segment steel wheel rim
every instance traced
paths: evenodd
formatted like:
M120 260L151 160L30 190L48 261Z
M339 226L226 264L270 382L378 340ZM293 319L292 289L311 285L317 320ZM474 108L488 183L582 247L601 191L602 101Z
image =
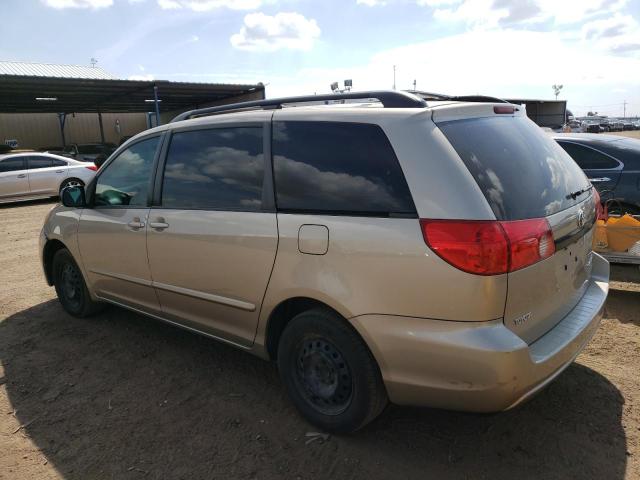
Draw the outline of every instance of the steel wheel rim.
M305 400L321 413L327 415L337 415L344 412L350 405L353 394L353 378L347 363L339 350L330 342L323 338L306 339L298 345L295 358L296 364L296 379L300 392Z

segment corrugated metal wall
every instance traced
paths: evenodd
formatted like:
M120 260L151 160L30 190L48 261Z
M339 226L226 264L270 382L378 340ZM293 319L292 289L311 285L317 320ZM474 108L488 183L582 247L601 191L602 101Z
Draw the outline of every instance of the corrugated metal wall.
M28 114L0 113L0 143L4 144L6 140L17 140L20 148L32 148L62 146L62 141L57 114ZM147 128L146 113L102 113L105 141L118 144L122 136L128 136L136 134ZM88 143L101 141L98 115L94 113L79 113L67 115L65 126L65 135L66 143ZM119 132L116 126L116 121L119 121Z

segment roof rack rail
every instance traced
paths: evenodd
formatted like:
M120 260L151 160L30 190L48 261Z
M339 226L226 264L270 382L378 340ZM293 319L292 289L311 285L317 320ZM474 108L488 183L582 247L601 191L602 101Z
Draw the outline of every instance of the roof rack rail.
M470 95L456 96L412 90L408 90L407 92L415 95L427 101L457 101L464 102L493 103L497 102L502 103L511 103L507 101L496 97L480 95Z
M263 100L251 101L197 109L185 112L172 119L171 123L188 119L194 117L256 109L281 109L283 105L299 103L322 102L329 104L336 101L345 100L361 100L376 99L386 108L423 108L427 106L426 101L418 96L402 91L389 91L383 90L379 91L349 92L347 93L312 95Z

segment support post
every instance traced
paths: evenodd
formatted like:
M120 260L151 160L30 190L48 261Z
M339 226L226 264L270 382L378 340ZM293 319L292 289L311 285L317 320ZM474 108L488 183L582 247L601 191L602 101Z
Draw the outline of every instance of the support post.
M100 131L101 143L105 143L105 139L103 123L102 115L100 111L98 111L98 115L99 125Z
M64 130L66 119L66 113L58 113L58 117L59 121L62 144L63 148L66 147L66 142Z
M158 89L156 85L154 85L154 98L156 117L156 126L160 126L161 125L160 112L158 96Z

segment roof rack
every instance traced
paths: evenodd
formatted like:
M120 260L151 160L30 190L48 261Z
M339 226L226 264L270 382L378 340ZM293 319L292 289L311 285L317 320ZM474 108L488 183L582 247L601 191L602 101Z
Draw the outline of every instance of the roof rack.
M175 117L170 123L176 122L194 117L248 110L261 109L281 109L283 105L300 103L321 102L329 104L343 100L363 100L376 99L386 108L425 108L427 104L424 98L402 91L383 91L350 92L346 93L313 95L302 96L244 102L212 107L197 109L185 112Z

